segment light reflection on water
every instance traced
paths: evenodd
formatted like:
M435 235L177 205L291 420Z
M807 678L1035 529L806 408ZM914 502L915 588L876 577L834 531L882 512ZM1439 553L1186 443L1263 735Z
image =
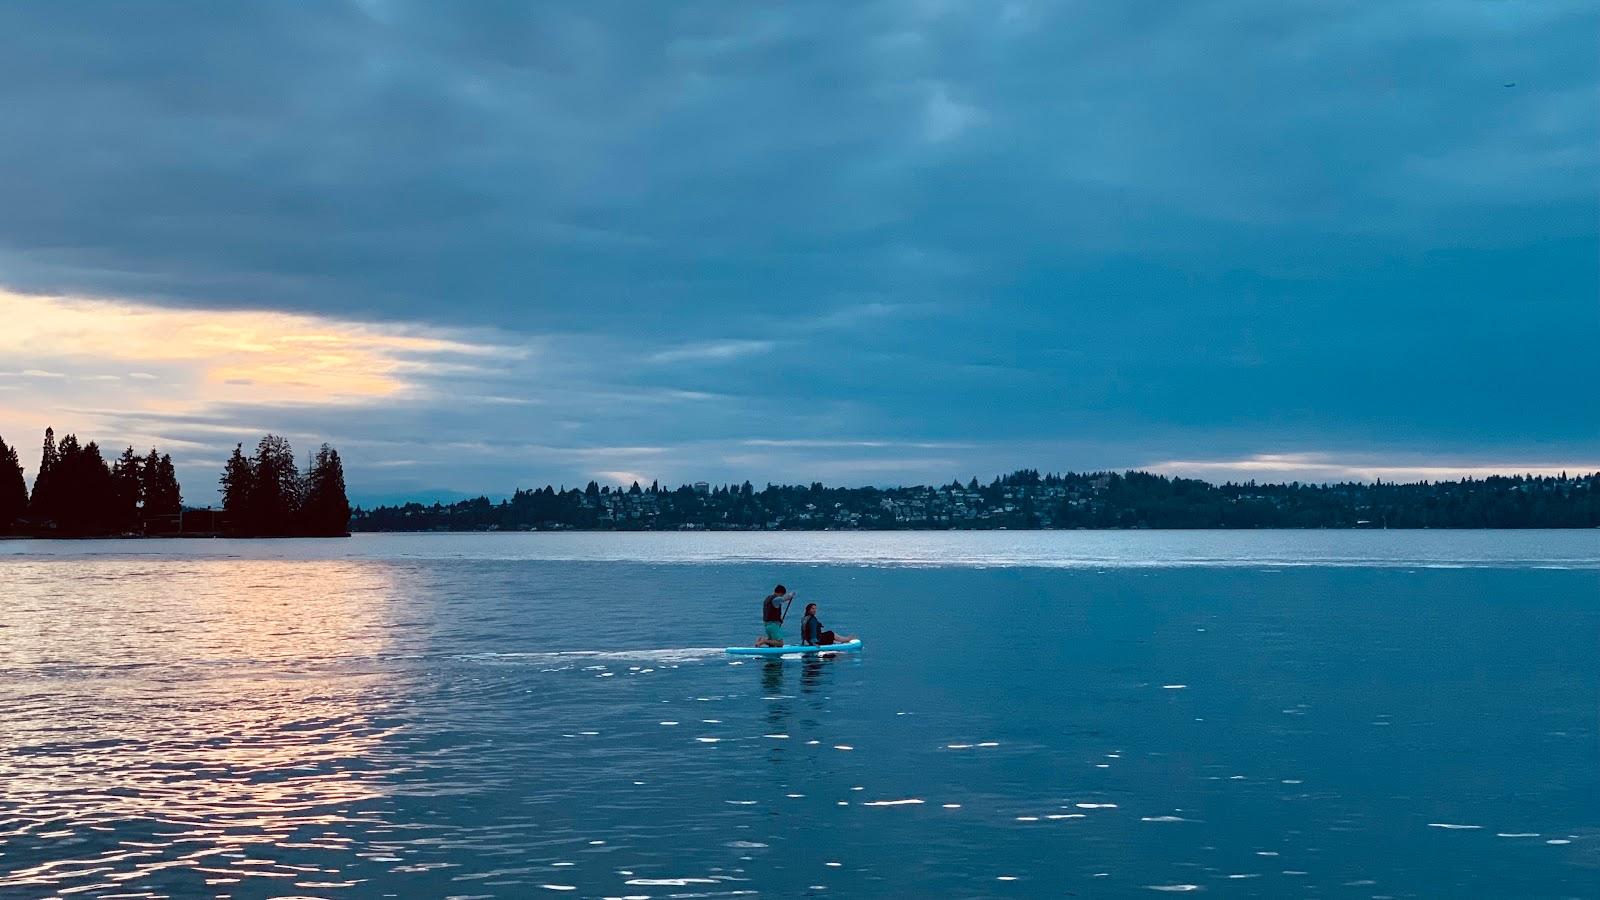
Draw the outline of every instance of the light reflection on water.
M253 879L286 879L309 888L337 878L338 871L278 862L277 848L349 851L341 829L382 825L381 818L358 809L387 790L376 753L395 732L383 683L393 674L347 662L374 659L386 649L385 605L396 591L383 568L337 563L297 565L252 560L201 566L82 561L64 573L58 564L8 565L6 627L0 635L7 670L3 680L4 722L0 838L9 864L0 887L44 891L70 887L90 893L136 891L182 868L212 887Z
M1190 530L1121 531L683 532L590 533L578 532L358 534L347 541L289 540L267 542L193 541L182 548L184 556L302 560L317 559L627 562L700 565L751 562L889 566L1094 568L1303 566L1504 567L1600 568L1600 530L1330 530L1228 531ZM165 555L169 550L159 542L106 540L89 542L0 541L0 556Z
M297 560L294 542L142 543L137 555L95 544L52 544L52 555L0 554L0 660L0 895L243 897L521 896L936 895L1138 894L1193 889L1272 896L1287 892L1580 894L1600 860L1594 797L1596 570L1313 568L1284 573L1221 568L1081 570L766 565L416 556L418 538L315 543ZM867 652L839 659L728 660L719 647L749 641L760 593L780 576L823 605L826 622L868 635ZM1440 553L1395 549L1385 560ZM928 652L956 640L959 654Z

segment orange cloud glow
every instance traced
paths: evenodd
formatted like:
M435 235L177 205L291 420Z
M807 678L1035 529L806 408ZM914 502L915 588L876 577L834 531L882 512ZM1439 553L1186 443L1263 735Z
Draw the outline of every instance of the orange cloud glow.
M416 387L415 376L471 367L449 359L522 356L520 348L429 334L417 327L363 323L300 314L243 310L177 309L120 301L26 295L0 291L0 319L10 324L0 332L0 358L14 361L15 370L0 373L0 382L11 386L51 379L50 394L95 395L136 383L151 410L174 411L214 402L285 404L361 403L402 394ZM76 382L76 390L61 382Z

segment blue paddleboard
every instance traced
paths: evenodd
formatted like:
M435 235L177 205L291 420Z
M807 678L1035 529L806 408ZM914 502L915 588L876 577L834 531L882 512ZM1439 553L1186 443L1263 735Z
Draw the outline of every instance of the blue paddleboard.
M794 655L804 655L826 653L859 651L863 645L860 639L848 642L817 646L797 645L787 645L779 647L727 647L725 653L732 655L771 656Z

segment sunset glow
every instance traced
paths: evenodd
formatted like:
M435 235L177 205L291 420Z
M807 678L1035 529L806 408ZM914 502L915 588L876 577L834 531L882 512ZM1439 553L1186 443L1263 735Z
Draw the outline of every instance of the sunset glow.
M154 408L167 410L207 403L328 404L362 403L398 396L416 387L412 376L464 360L518 355L518 349L426 334L420 328L362 323L300 314L249 310L171 308L120 301L26 295L0 291L0 317L12 324L0 334L0 353L17 367L0 374L8 382L49 383L47 392L86 401L125 384L137 383Z

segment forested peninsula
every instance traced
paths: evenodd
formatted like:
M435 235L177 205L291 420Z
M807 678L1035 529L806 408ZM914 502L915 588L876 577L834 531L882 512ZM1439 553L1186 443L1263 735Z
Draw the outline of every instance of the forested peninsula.
M1254 482L1220 484L1135 471L1051 474L1022 469L983 484L974 479L937 486L837 488L820 485L683 485L671 490L658 484L524 489L497 503L484 496L449 504L410 504L354 510L352 531L703 530L891 530L1172 528L1195 529L1313 528L1600 528L1600 474L1550 477L1523 475L1415 483L1261 484Z
M221 477L222 509L185 505L171 456L153 449L141 456L130 445L114 460L108 461L95 441L82 442L72 433L57 440L53 428L47 428L31 493L17 451L0 437L0 536L81 538L88 537L185 536L347 536L350 513L341 458L326 442L314 454L305 473L299 471L290 442L277 435L265 435L248 457L237 444Z

